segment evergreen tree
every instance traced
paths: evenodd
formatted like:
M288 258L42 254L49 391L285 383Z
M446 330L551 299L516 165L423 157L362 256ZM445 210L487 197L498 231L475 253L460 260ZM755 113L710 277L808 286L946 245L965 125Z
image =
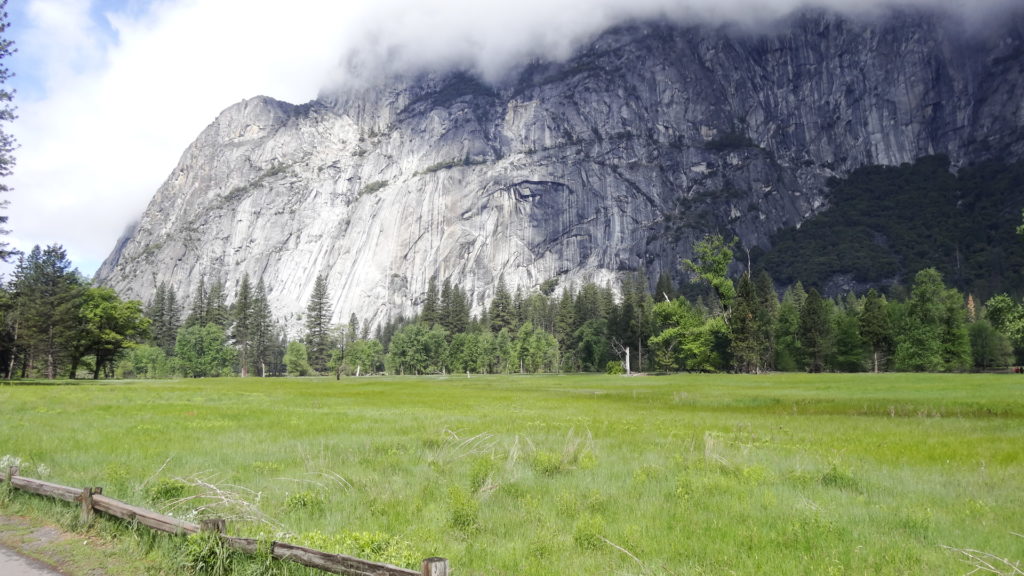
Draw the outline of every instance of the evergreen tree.
M497 333L504 329L511 329L515 322L515 312L513 306L512 297L504 280L504 276L501 276L495 290L495 295L491 303L489 311L490 325L491 332Z
M421 314L421 320L429 326L439 322L440 321L439 302L439 296L436 275L432 275L429 280L427 289Z
M572 292L567 288L563 288L561 295L557 303L557 310L555 320L554 336L558 342L561 356L565 360L570 358L569 351L574 348L573 337L575 329L575 304Z
M228 329L231 323L231 315L226 300L226 290L223 282L218 279L210 286L206 301L205 322L215 324L226 330Z
M962 297L958 291L946 287L939 272L932 267L917 273L910 297L905 305L905 312L901 316L895 352L895 361L899 369L911 371L955 371L967 369L971 365L969 336L966 327L966 312Z
M813 287L808 293L801 309L799 324L798 338L805 355L808 370L814 373L821 372L824 368L826 359L828 355L831 341L831 327L828 304Z
M318 275L314 285L306 311L306 317L305 321L306 331L305 341L310 365L314 371L322 372L326 370L331 347L330 324L332 313L326 278L322 275Z
M209 323L208 315L208 293L204 278L200 276L192 301L190 312L185 322L184 327L203 326Z
M873 372L878 373L892 344L892 338L891 327L886 309L886 302L884 297L879 295L877 291L870 289L866 296L859 317L859 332L865 343L871 352L871 363Z
M145 310L145 315L151 320L152 324L150 344L158 346L159 338L158 333L161 321L165 313L167 294L167 287L165 282L161 282L157 287L151 300Z
M797 283L786 290L779 308L775 333L776 350L775 357L775 368L784 371L796 371L804 369L804 356L799 337L799 328L801 312L807 296L801 283Z
M832 330L834 335L834 343L832 347L829 362L830 368L843 372L858 372L863 370L865 353L864 349L865 343L859 332L858 312L856 308L847 307L834 313Z
M359 339L359 322L356 314L352 313L350 316L345 335L345 340L346 346L350 345Z
M779 303L773 280L767 272L762 270L755 280L755 292L758 304L755 313L757 320L757 340L759 371L772 371L775 367L776 347L775 338L777 327Z
M252 295L252 300L250 322L250 329L251 355L254 366L258 367L260 377L267 377L268 365L273 364L274 349L278 347L274 333L275 329L264 282L261 277Z
M244 273L237 296L232 308L232 324L231 337L238 351L239 364L241 377L247 377L249 373L249 366L253 359L252 350L252 338L255 326L254 315L254 296L248 273Z
M677 296L677 293L669 273L662 271L659 276L655 287L654 300L658 302L674 300Z
M458 284L453 285L447 278L442 287L440 301L440 324L452 335L464 332L468 329L470 321L470 313L468 300L465 293Z
M60 365L66 358L68 351L68 338L72 334L76 320L77 300L84 289L83 283L67 258L65 250L60 245L52 245L42 250L36 245L28 255L20 258L15 273L14 287L15 309L20 320L19 341L17 345L27 348L22 371L23 376L37 354L45 363L44 375L51 379L55 378Z
M760 364L761 352L759 343L760 333L760 327L758 321L758 301L755 287L748 273L744 273L740 279L733 302L730 320L731 336L731 351L735 369L740 372L755 373L760 371Z
M145 314L150 320L150 343L164 351L165 355L173 355L176 336L180 325L180 308L175 291L164 282L160 282L156 290L153 299L147 308Z

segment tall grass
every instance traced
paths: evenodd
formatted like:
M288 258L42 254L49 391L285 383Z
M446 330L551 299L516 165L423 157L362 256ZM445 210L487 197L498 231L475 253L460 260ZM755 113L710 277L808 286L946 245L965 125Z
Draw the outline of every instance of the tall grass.
M980 551L1011 560L1024 560L1024 498L1024 378L1007 375L694 375L637 378L585 376L317 379L210 379L101 385L0 387L0 454L20 458L26 467L67 485L103 485L107 494L188 516L219 515L231 517L230 533L306 542L411 565L430 555L447 556L460 574L750 574L773 573L858 574L957 573L969 571L960 550Z

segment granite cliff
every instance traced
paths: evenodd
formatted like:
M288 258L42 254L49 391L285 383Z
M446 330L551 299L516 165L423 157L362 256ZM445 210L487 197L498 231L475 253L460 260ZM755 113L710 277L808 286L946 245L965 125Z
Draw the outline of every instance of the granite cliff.
M769 32L645 22L609 29L565 62L532 61L511 72L506 81L487 84L464 72L428 72L323 92L315 101L297 106L260 96L227 108L186 151L137 224L127 232L97 274L97 282L116 288L122 296L148 301L159 282L166 281L187 301L200 277L224 279L230 300L243 273L266 279L274 309L294 322L304 308L318 273L327 277L337 323L353 312L373 323L417 309L431 274L463 285L477 310L489 300L499 277L528 290L553 277L563 285L588 279L604 283L631 269L678 274L678 259L708 230L738 235L743 247L767 247L773 231L798 224L826 206L825 181L863 165L904 163L931 154L948 154L954 168L988 158L1020 159L1024 154L1024 23L1019 14L987 32L968 32L940 13L894 12L883 19L862 21L822 12L805 12L780 23Z

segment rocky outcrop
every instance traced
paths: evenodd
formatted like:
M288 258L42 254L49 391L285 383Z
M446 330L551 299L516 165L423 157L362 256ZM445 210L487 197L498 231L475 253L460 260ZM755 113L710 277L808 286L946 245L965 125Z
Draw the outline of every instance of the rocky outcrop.
M800 222L826 205L826 179L865 164L896 164L934 153L947 154L956 166L989 157L1020 158L1024 152L1024 18L1011 18L990 34L967 34L941 15L906 12L868 23L819 12L799 14L770 33L640 22L608 31L567 62L529 62L499 86L485 84L464 72L431 73L323 93L317 100L299 107L260 96L229 107L191 145L147 209L97 273L97 280L127 297L148 300L160 281L167 281L186 300L200 277L224 279L230 298L243 273L265 278L275 310L295 321L303 309L318 273L327 277L337 323L353 312L373 323L417 308L431 274L463 285L477 309L489 301L498 278L528 290L553 277L563 285L584 280L610 281L623 271L676 272L692 241L709 231L738 234L744 247L767 246L772 232Z

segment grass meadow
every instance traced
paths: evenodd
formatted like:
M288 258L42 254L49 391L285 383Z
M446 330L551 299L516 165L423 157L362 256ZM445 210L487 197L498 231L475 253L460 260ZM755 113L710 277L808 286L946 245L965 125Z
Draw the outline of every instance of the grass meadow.
M227 516L230 533L308 544L418 568L420 558L437 555L449 558L456 575L923 574L963 574L973 569L965 549L1024 562L1024 386L1024 375L857 375L774 374L617 377L598 375L325 379L207 379L90 384L0 386L0 457L22 460L23 473L71 486L103 486L105 495L183 516ZM29 496L0 498L0 512L25 512Z

